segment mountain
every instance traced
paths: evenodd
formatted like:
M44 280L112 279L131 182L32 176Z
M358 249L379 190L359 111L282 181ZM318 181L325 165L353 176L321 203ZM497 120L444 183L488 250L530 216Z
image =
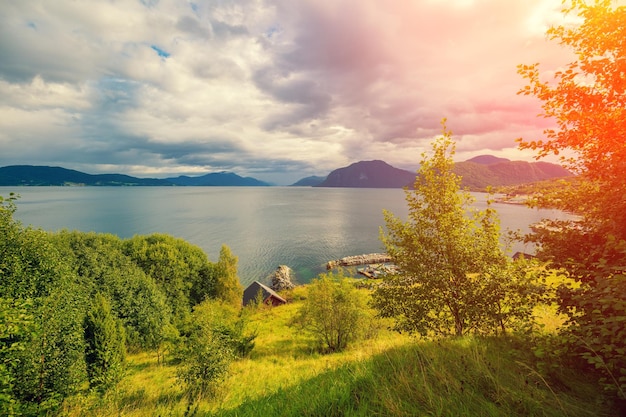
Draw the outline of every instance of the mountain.
M137 178L126 175L118 174L105 174L93 175L74 170L59 167L20 165L0 167L0 186L59 186L74 185L97 186L167 186L172 184L164 180L149 178Z
M488 165L503 162L510 162L510 160L506 158L502 158L491 155L480 155L465 161L468 162L473 162L481 164Z
M220 172L218 173L211 173L197 177L181 176L174 178L167 178L166 180L175 185L184 186L269 186L269 184L251 177L242 177L236 174L228 172Z
M182 186L266 186L270 184L248 177L244 178L232 173L223 172L217 173L212 173L197 177L180 176L176 178L161 179L147 178L138 178L121 174L87 174L79 171L58 167L22 165L0 167L0 186L62 186L73 185L96 186L171 186L175 185Z
M405 186L409 186L414 183L416 174L412 172L393 167L385 162L378 160L372 161L360 161L349 166L332 171L324 181L317 185L319 187L342 187L365 188L401 188Z
M545 162L536 162L514 161L489 155L481 155L462 162L456 162L454 166L454 172L462 177L461 186L466 187L472 191L485 191L488 186L496 187L531 183L556 178L563 178L573 176L570 172L558 165ZM321 177L306 177L294 184L302 186L370 188L400 188L413 185L416 173L396 168L380 160L373 161L363 161L332 171L322 182L314 182Z
M317 176L310 176L301 179L292 185L293 186L317 186L323 182L327 177Z
M542 162L511 161L507 160L489 164L469 161L455 163L454 172L458 175L462 177L461 185L468 188L473 191L483 191L489 186L495 187L530 183L555 178L562 178L572 176L573 174L560 166L552 163Z

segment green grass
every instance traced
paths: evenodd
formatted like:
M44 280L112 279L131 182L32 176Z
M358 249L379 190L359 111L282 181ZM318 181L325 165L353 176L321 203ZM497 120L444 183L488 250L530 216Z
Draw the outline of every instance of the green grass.
M217 412L219 416L417 416L425 415L448 416L592 416L604 415L595 402L597 393L593 387L576 375L565 375L548 383L524 361L528 353L516 349L514 342L501 339L484 339L464 338L433 342L404 344L364 360L348 363L319 374L292 387L286 388L246 401L237 407Z
M311 348L311 341L290 323L298 308L303 289L299 288L289 296L294 302L281 307L260 309L252 314L250 327L258 331L255 348L249 357L232 364L230 375L213 398L205 398L197 404L196 415L237 416L550 416L595 416L612 415L600 403L601 394L596 386L582 375L576 375L564 369L545 378L535 370L534 359L526 343L516 339L474 338L447 339L440 341L421 341L386 330L384 324L376 337L358 344L344 352L327 355L320 354ZM93 394L75 396L65 403L61 414L71 416L183 416L188 408L182 387L177 383L175 366L169 363L159 364L154 354L143 353L130 355L128 373L115 390L103 397ZM550 320L550 309L544 309L545 320Z

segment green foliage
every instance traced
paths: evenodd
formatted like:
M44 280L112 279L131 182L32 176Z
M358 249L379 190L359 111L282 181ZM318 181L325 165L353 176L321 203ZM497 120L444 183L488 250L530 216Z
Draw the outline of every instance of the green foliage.
M234 256L228 246L223 245L220 251L219 259L215 267L216 272L215 293L215 298L222 300L236 307L240 307L242 303L243 291L237 272L238 257Z
M216 333L230 346L235 356L241 358L249 356L255 346L255 340L259 334L255 331L248 331L247 326L247 314L248 310L241 310L241 312L237 320L228 324L223 324L215 329Z
M56 401L76 392L87 378L84 357L85 347L83 331L83 323L86 306L86 300L79 287L74 282L61 282L48 296L40 298L34 303L35 330L26 350L21 353L16 373L20 382L20 396L30 402L54 406Z
M414 332L425 336L454 334L460 336L470 332L487 333L506 332L510 319L527 320L538 297L532 295L539 287L533 284L533 277L512 265L501 249L499 241L499 224L495 211L489 204L486 210L478 211L471 206L474 200L468 192L460 190L460 177L454 173L453 158L455 147L443 120L443 135L433 143L433 156L424 155L413 190L405 190L410 219L405 222L385 210L386 235L381 228L381 238L388 252L403 272L385 278L374 294L373 303L382 317L396 318L395 328L400 331Z
M201 323L203 327L211 330L233 353L237 357L247 357L254 348L257 331L248 331L248 326L250 310L235 307L223 300L207 300L194 308L193 318L196 324Z
M20 403L14 392L16 379L14 370L19 361L17 353L23 351L27 348L33 329L33 318L31 312L32 307L29 300L11 300L0 298L0 415L12 416L19 414Z
M588 373L569 368L567 362L562 362L549 373L538 372L532 350L535 340L528 337L469 337L422 341L381 328L375 338L361 341L345 351L323 356L310 349L306 338L298 337L299 329L290 324L302 305L307 285L295 288L292 303L276 308L249 311L249 324L259 332L255 348L249 358L232 362L226 379L219 387L217 396L207 396L193 404L195 415L218 416L405 416L437 415L442 416L546 416L593 417L621 415L599 401L602 397L601 389ZM188 399L180 394L186 386L171 381L180 365L174 362L158 363L153 356L141 353L129 355L129 372L119 386L120 395L115 401L110 397L80 397L67 401L62 414L70 416L107 416L121 413L140 416L165 415L184 415Z
M74 392L86 379L82 322L84 317L86 298L80 287L76 274L70 269L60 253L51 242L48 234L42 231L24 227L12 218L15 209L10 199L8 204L4 203L0 209L0 299L11 299L20 314L29 318L28 332L20 331L15 335L0 340L0 348L4 353L5 370L9 373L8 380L11 385L12 395L23 411L34 407L39 410L54 409L62 398ZM19 335L19 341L14 339Z
M256 334L247 330L245 314L240 313L242 291L236 274L237 258L224 245L218 263L212 264L201 249L182 240L165 235L140 236L124 241L113 235L64 231L53 234L24 227L14 219L16 196L0 199L0 413L11 415L54 412L64 399L89 383L93 387L103 391L117 383L122 375L126 342L135 349L162 349L165 343L177 341L179 335L172 322L186 334L180 356L184 358L181 374L190 394L198 395L211 391L224 376L233 357L248 355L253 348ZM222 297L232 307L211 308L225 313L214 313L212 321L196 316L198 323L192 323L191 308L203 300Z
M570 351L582 357L600 376L600 382L608 392L612 392L622 399L626 398L626 274L607 274L602 276L592 285L585 284L576 289L569 287L561 287L559 292L561 309L567 313L569 318L569 326L560 333L562 337L569 347Z
M535 322L535 309L538 305L550 303L555 299L555 287L546 282L546 277L549 273L544 266L533 260L526 260L520 259L513 262L507 261L505 267L501 267L491 273L487 267L486 279L481 283L485 286L480 291L484 308L482 319L484 329L476 328L477 333L504 335L509 329L519 333L529 333L536 330L538 326Z
M54 235L53 240L56 247L63 251L66 260L71 263L83 281L83 290L91 296L98 292L102 293L110 302L115 315L124 323L128 346L134 349L158 349L167 337L170 326L170 311L163 291L158 287L153 279L145 274L131 259L122 252L123 241L114 235L64 231Z
M367 335L367 331L371 326L367 305L366 292L355 288L353 284L340 271L336 274L322 274L311 282L307 289L307 295L295 321L314 337L319 348L325 352L336 352L341 351Z
M162 234L154 234L149 236L136 236L124 242L123 250L146 274L154 279L161 290L165 293L167 302L172 312L172 322L179 331L185 331L190 324L191 312L192 307L201 300L191 297L193 287L194 295L200 297L206 294L197 289L200 284L211 289L212 271L212 265L205 254L200 248L181 239Z
M519 66L519 72L529 83L519 92L542 100L543 116L556 122L556 128L543 131L547 139L529 141L520 139L520 147L536 150L539 157L560 153L570 156L561 160L579 174L579 180L559 189L541 193L534 201L539 205L559 208L576 213L579 218L566 222L547 221L535 227L526 239L539 245L538 256L551 261L556 268L564 268L580 284L575 288L563 287L560 292L561 307L570 317L562 336L574 354L599 371L605 388L626 401L626 339L624 333L626 294L623 281L626 267L626 184L624 177L626 122L626 85L624 81L624 65L626 29L626 6L616 6L609 0L582 1L574 0L566 3L564 13L576 15L577 24L554 27L548 30L548 37L573 50L577 59L555 72L552 79L544 79L538 64Z
M85 357L90 385L93 388L105 391L115 385L123 376L125 356L125 333L122 324L112 313L109 301L102 294L97 293L92 305L85 318L85 330L86 350Z
M236 351L243 341L244 335L244 326L239 327L237 318L238 314L234 308L221 302L208 300L195 307L193 314L193 325L189 334L181 342L177 355L180 362L178 373L178 377L185 385L190 401L194 401L202 396L215 394L215 390L227 375L230 364L236 358Z
M66 265L56 249L50 241L48 234L42 231L24 227L10 217L3 216L0 231L0 295L11 298L35 298L47 295L55 285L63 279L66 272Z
M289 386L245 400L239 407L220 410L212 415L221 416L329 416L547 416L594 417L611 415L611 409L596 403L597 392L585 377L563 370L549 379L544 378L531 367L533 359L523 344L503 338L492 339L467 337L433 342L414 343L388 350L365 360L353 362L331 369L303 381L296 386Z

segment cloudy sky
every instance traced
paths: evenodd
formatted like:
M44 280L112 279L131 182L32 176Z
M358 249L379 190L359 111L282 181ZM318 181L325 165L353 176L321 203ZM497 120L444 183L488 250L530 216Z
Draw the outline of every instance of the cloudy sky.
M538 117L540 102L515 94L525 84L516 71L517 64L540 62L547 71L571 61L568 51L545 37L547 26L562 22L561 0L117 0L0 0L0 166L22 164L63 166L91 173L124 173L145 178L224 171L285 185L306 176L320 175L361 160L382 159L396 167L415 170L423 152L440 130L440 121L445 116L457 142L457 161L484 154L532 161L532 154L516 150L515 138L539 139L548 122Z

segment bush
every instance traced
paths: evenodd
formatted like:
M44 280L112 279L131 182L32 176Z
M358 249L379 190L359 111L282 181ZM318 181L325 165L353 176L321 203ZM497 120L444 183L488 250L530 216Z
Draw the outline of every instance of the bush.
M322 274L308 285L307 297L304 301L296 319L296 323L300 324L306 331L315 337L321 351L328 352L342 351L355 341L365 337L367 330L370 326L370 317L368 313L367 300L363 291L356 289L341 272L334 274Z
M238 312L231 306L218 301L208 300L195 307L193 314L193 324L188 335L181 339L179 348L177 352L177 358L180 362L180 367L178 371L178 378L185 384L186 390L190 403L206 395L213 395L216 389L226 376L231 363L241 351L238 347L242 343L237 336L242 337L244 326L239 327L239 332L236 327ZM251 349L250 344L246 344L249 348L241 348L247 353Z

